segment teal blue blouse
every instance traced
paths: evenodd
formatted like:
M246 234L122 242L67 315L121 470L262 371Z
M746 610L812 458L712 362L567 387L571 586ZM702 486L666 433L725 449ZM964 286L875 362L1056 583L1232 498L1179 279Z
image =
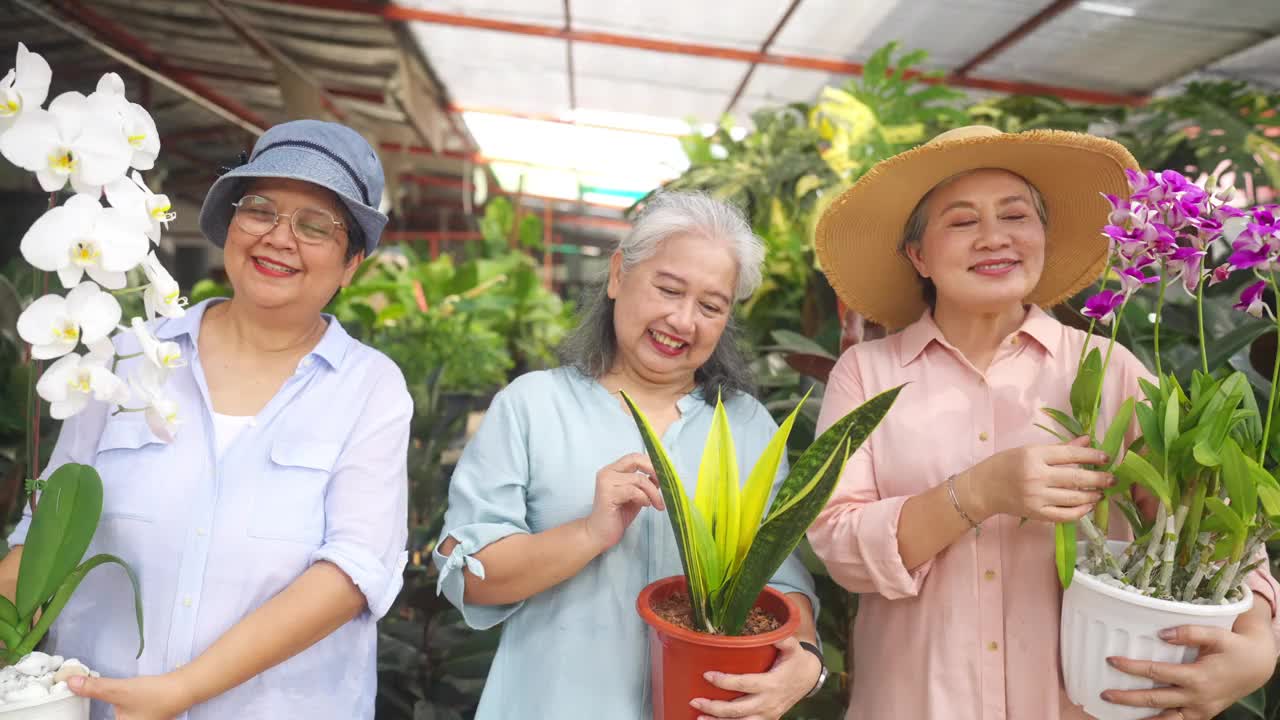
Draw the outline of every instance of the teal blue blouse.
M506 622L477 714L477 720L496 720L514 717L597 720L646 720L651 717L648 648L645 627L634 609L637 595L651 581L683 572L667 514L648 507L641 512L617 545L594 559L575 576L518 604L485 607L464 602L464 566L480 577L484 569L473 555L489 544L515 533L539 533L590 514L597 470L627 454L645 450L631 416L602 385L572 369L563 368L521 376L495 397L476 435L465 449L452 479L443 535L459 541L450 557L432 554L440 573L438 590L460 609L468 625L480 630ZM678 401L681 416L666 432L662 441L691 496L714 409L695 392ZM766 409L753 397L739 395L725 402L743 479L778 427ZM793 553L770 582L781 592L803 592L818 610L812 579Z

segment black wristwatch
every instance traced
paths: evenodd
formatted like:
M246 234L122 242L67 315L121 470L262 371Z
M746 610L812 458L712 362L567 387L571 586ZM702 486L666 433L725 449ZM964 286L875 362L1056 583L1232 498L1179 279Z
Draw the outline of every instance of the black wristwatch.
M799 645L805 650L813 654L819 660L820 666L820 673L814 686L811 690L805 697L810 698L816 695L822 688L829 675L822 653L817 646L806 641L799 641Z

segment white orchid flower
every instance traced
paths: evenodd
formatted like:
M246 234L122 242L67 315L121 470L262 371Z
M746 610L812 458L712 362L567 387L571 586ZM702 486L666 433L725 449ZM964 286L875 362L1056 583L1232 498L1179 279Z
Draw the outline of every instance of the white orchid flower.
M150 429L156 436L165 442L171 443L181 422L179 404L165 393L164 387L168 372L150 363L144 363L129 379L135 393L144 403L145 418Z
M144 181L140 173L135 171L128 177L122 177L104 187L108 202L113 206L144 218L148 226L147 234L153 243L159 244L162 231L176 216L167 195L153 193Z
M101 290L94 282L84 282L72 289L65 298L57 295L46 295L34 301L18 318L17 327L19 335L32 346L32 357L42 360L57 358L73 351L80 340L95 348L104 340L110 345L109 337L121 319L122 310L114 296Z
M0 153L12 163L35 174L45 192L59 191L69 180L75 192L98 197L104 185L123 175L127 170L134 151L124 134L119 113L114 108L115 101L110 96L99 96L91 100L78 92L66 92L54 99L47 110L28 108L0 138Z
M36 384L36 390L39 396L50 403L50 412L53 419L62 420L77 414L86 407L90 399L119 404L128 401L129 391L124 382L108 369L103 358L95 356L82 356L76 353L70 353L62 357L49 366Z
M180 349L177 343L170 341L161 341L150 332L142 318L134 317L131 324L132 329L139 343L141 352L151 365L163 371L163 378L167 379L168 371L186 365L186 361L182 358Z
M129 166L141 170L151 170L160 151L160 140L156 124L150 114L140 105L127 101L124 82L117 73L107 73L102 76L95 92L90 97L91 102L102 98L104 107L110 107L116 114L120 122L120 129L125 140L132 150Z
M104 208L97 199L84 195L76 195L62 205L51 209L35 221L21 241L20 250L25 259L39 270L57 272L65 288L77 286L86 271L93 280L109 289L119 289L125 287L125 273L138 265L145 257L150 244L138 219L117 208Z
M144 307L149 320L159 315L169 318L181 318L185 313L185 308L188 302L187 298L180 295L180 287L152 251L144 259L142 267L150 283L143 292Z
M0 81L0 134L6 130L27 110L40 108L47 98L51 79L51 68L42 56L29 51L24 44L19 42L15 65Z

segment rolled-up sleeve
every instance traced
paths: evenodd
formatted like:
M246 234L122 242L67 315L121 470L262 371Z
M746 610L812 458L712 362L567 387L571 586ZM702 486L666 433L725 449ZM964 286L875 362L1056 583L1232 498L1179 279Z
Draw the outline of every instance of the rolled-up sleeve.
M111 407L106 403L94 401L88 404L82 412L63 421L47 467L41 471L41 477L47 480L55 470L68 463L93 465L97 454L97 450ZM24 544L31 522L30 504L25 502L25 509L22 517L7 539L10 548Z
M898 546L898 526L902 510L909 496L881 498L877 483L873 461L874 441L873 435L848 459L833 496L807 532L811 546L834 580L851 592L877 593L889 599L916 597L933 564L932 558L913 571L905 567ZM817 433L823 432L838 420L864 403L866 399L854 351L850 350L844 354L830 374L817 426Z
M402 587L404 567L407 561L408 499L407 455L414 404L399 369L388 361L385 367L378 368L379 379L372 389L354 429L335 465L325 496L326 525L323 543L312 555L311 562L328 561L346 573L365 596L369 611L376 620L386 614Z
M441 555L438 544L432 556L439 572L437 590L459 609L468 625L476 629L487 629L504 621L520 608L522 602L500 605L481 605L465 602L465 569L483 580L485 572L483 565L474 555L490 544L513 534L530 532L526 517L526 493L529 477L526 422L517 410L512 394L519 386L513 386L496 395L475 435L465 448L450 482L448 507L440 543L450 536L458 542L449 556Z

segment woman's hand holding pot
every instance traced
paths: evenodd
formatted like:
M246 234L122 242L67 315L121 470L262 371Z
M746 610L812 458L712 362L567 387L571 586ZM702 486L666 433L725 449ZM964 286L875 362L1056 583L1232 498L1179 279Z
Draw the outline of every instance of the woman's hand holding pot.
M700 698L692 700L691 705L703 714L699 720L717 720L721 718L745 718L749 720L777 720L813 689L821 671L821 665L813 654L804 650L794 636L776 643L779 654L774 666L766 673L737 675L715 672L706 672L706 680L720 689L744 693L741 697L728 701L711 700Z
M1070 443L1009 449L995 454L956 477L955 482L960 501L978 523L998 513L1055 523L1077 520L1087 514L1102 497L1102 491L1114 483L1113 476L1105 472L1083 469L1080 465L1105 465L1109 459L1103 451L1088 447L1088 438L1078 438Z

